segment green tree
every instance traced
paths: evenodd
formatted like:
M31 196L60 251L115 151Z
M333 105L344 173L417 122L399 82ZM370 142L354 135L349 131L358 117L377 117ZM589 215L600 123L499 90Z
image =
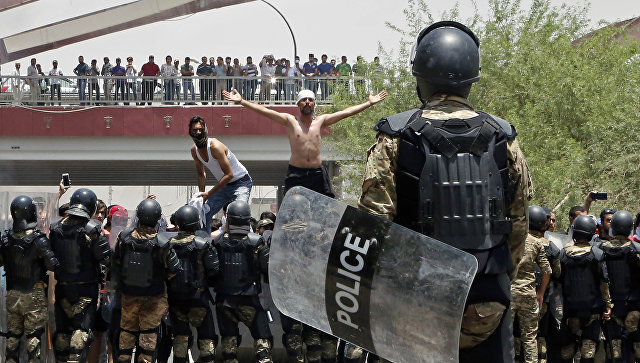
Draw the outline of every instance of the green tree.
M558 212L560 227L566 227L566 218L562 218L572 205L582 205L589 190L607 191L611 199L605 203L594 204L591 213L597 215L603 206L638 211L640 199L635 192L640 187L638 155L640 124L640 58L640 42L627 36L624 24L610 25L590 34L587 6L565 5L554 7L546 0L535 0L527 10L516 0L490 0L490 12L485 19L476 14L473 18L460 20L457 5L437 18L464 22L480 37L482 62L481 80L473 86L470 98L476 107L510 121L518 130L518 140L529 164L535 188L533 203L553 207L564 201ZM381 48L380 53L384 62L384 77L374 76L376 72L368 72L369 78L355 93L337 92L332 111L362 100L368 90L387 89L390 94L384 102L334 126L329 145L344 158L341 164L346 185L350 203L358 198L366 150L375 140L374 123L382 117L420 106L415 90L415 82L408 65L411 47L418 32L425 26L436 20L423 0L408 0L406 11L407 28L386 24L404 37L396 54Z

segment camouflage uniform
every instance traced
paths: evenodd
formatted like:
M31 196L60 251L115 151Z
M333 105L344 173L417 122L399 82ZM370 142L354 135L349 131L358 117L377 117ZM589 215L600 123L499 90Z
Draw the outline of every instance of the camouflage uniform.
M45 329L48 319L47 281L48 277L45 272L54 268L49 261L45 261L45 254L53 256L48 240L42 232L31 229L15 233L9 230L0 243L0 266L5 265L5 275L7 279L6 306L7 314L6 351L5 356L8 363L19 363L20 339L24 334L26 338L26 347L29 363L40 361L40 339ZM15 257L9 250L16 241L24 241L25 237L31 238L31 243L17 246L23 256L29 256L29 252L25 252L24 248L36 249L31 255L37 260L21 261L17 263L31 262L32 270L32 278L27 281L27 286L21 286L24 278L11 278L15 273L14 268L21 268L8 260Z
M143 225L132 231L128 230L121 232L116 243L112 269L112 279L121 295L121 307L120 332L117 349L119 353L118 362L130 362L134 346L138 341L137 356L137 362L151 363L156 349L157 334L162 318L168 311L168 303L165 282L168 266L169 255L175 254L167 243L162 249L156 245L152 249L160 249L159 253L152 255L161 261L154 261L154 277L147 287L130 286L124 281L127 274L125 263L125 240L129 235L133 238L143 240L152 240L157 234L154 228Z
M212 277L217 271L217 265L211 266L203 261L206 254L215 254L215 250L209 248L207 243L206 248L199 250L190 250L185 258L190 258L192 253L196 253L195 261L197 261L195 276L184 276L192 280L187 282L179 278L184 271L179 272L168 284L169 311L174 333L173 350L175 363L188 362L189 337L191 333L190 325L196 328L198 337L197 345L200 353L198 362L212 362L215 357L215 344L216 338L212 312L209 306L210 297L207 290L206 277ZM180 245L189 245L183 249L186 254L196 236L191 232L180 232L176 237L172 238L171 243L182 260ZM207 267L212 267L216 270L207 270ZM216 254L214 263L218 262Z
M50 238L53 250L60 262L60 266L55 273L56 280L55 293L55 308L56 332L53 343L57 360L65 362L78 362L83 360L93 339L91 328L93 326L97 307L97 300L100 282L104 280L104 274L110 258L111 252L108 248L108 242L101 232L101 227L95 222L73 216L69 216L51 226ZM77 243L77 256L67 255L68 247L64 247L69 243ZM76 270L72 265L77 262L80 264Z
M608 285L602 266L602 262L592 262L598 266L593 270L596 270L598 275L593 278L599 280L599 292L603 307L593 307L587 306L573 307L568 304L567 299L570 293L567 285L563 287L564 300L563 307L563 320L561 330L563 336L561 352L561 357L564 362L572 362L574 356L576 352L576 341L580 341L580 350L581 362L593 362L595 355L600 332L600 319L603 308L609 307L613 307ZM578 243L568 246L564 249L563 253L569 256L579 257L591 253L592 246L588 243ZM563 278L567 272L568 267L561 256L562 270ZM581 290L584 286L578 286Z
M267 274L269 249L259 235L233 234L226 233L214 242L220 261L220 273L216 281L216 312L221 338L220 346L225 363L238 363L237 356L237 351L239 343L239 334L238 323L243 323L249 330L254 341L255 360L260 363L272 363L271 350L273 337L270 330L266 312L260 302L259 297L261 290L260 277Z
M602 242L601 249L605 250L605 258L607 265L616 261L608 261L608 251L612 252L612 260L619 259L623 265L631 265L627 273L618 268L608 268L610 283L610 290L614 305L610 320L605 322L604 326L610 350L607 351L611 362L622 362L624 349L627 345L622 333L626 329L628 333L628 338L632 343L634 353L630 355L640 360L640 333L638 329L640 317L640 303L638 299L640 263L640 253L626 236L617 236L613 239Z
M551 266L552 274L552 279L549 284L549 286L545 292L545 298L540 310L538 327L537 342L539 363L547 363L547 341L546 337L549 336L549 331L554 328L556 333L557 331L555 322L555 317L549 309L549 297L551 294L551 290L557 289L559 285L557 282L561 273L561 269L560 260L555 256L550 256L547 252L547 257ZM541 241L546 250L550 245L550 241L544 237Z
M552 271L546 255L543 242L544 238L542 233L537 231L530 231L525 242L525 251L523 256L517 269L517 274L511 285L512 301L511 308L513 319L517 319L520 330L519 333L514 329L515 337L516 335L515 344L516 357L522 356L524 363L536 362L538 358L538 353L536 341L536 335L538 328L538 316L539 310L535 285L535 263L539 266L542 274L551 274ZM521 344L524 349L524 354L520 355Z
M393 137L379 131L377 141L368 151L365 173L363 179L362 194L359 201L359 208L394 221L397 214L396 170L398 169L398 148L399 138ZM508 172L510 181L514 186L512 203L507 207L507 215L513 223L513 230L507 240L513 266L517 266L523 253L528 229L527 207L533 191L526 162L517 142L514 138L507 143ZM471 349L489 338L498 327L508 306L499 301L487 301L467 305L463 317L460 340L460 349ZM421 116L436 120L467 119L478 116L469 102L464 98L452 95L436 94L425 103Z

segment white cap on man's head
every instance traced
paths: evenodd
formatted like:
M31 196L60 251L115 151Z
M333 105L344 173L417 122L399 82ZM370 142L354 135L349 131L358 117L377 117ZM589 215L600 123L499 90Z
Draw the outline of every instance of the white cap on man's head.
M297 97L296 104L298 104L302 99L306 98L310 98L314 100L315 102L315 94L313 91L306 89L304 89L299 92Z

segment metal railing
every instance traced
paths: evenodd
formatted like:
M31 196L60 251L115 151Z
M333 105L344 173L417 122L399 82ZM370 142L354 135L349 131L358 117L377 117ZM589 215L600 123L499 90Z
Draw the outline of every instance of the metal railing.
M151 105L187 105L206 104L219 105L230 104L222 96L221 91L235 88L245 99L266 104L278 105L294 104L298 92L302 89L310 89L316 93L317 104L329 104L337 87L345 88L351 93L368 81L361 77L181 77L165 78L161 77L91 76L47 76L33 77L9 75L0 75L0 104L7 104L37 106L59 106L126 105L130 106Z

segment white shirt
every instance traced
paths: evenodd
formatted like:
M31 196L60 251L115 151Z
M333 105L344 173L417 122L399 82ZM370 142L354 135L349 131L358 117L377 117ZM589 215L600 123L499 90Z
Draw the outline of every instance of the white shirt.
M62 72L58 68L54 68L49 71L49 76L53 76L55 77L51 77L51 85L60 84L60 78L54 76L63 76Z
M212 138L208 138L207 144L207 148L208 162L205 162L201 156L198 150L196 148L196 154L198 158L211 172L216 179L219 180L224 176L224 172L222 171L218 160L213 157L210 150ZM232 151L228 149L227 157L231 166L232 172L234 176L230 182L233 182L243 177L248 173L246 169L238 160L232 152Z

